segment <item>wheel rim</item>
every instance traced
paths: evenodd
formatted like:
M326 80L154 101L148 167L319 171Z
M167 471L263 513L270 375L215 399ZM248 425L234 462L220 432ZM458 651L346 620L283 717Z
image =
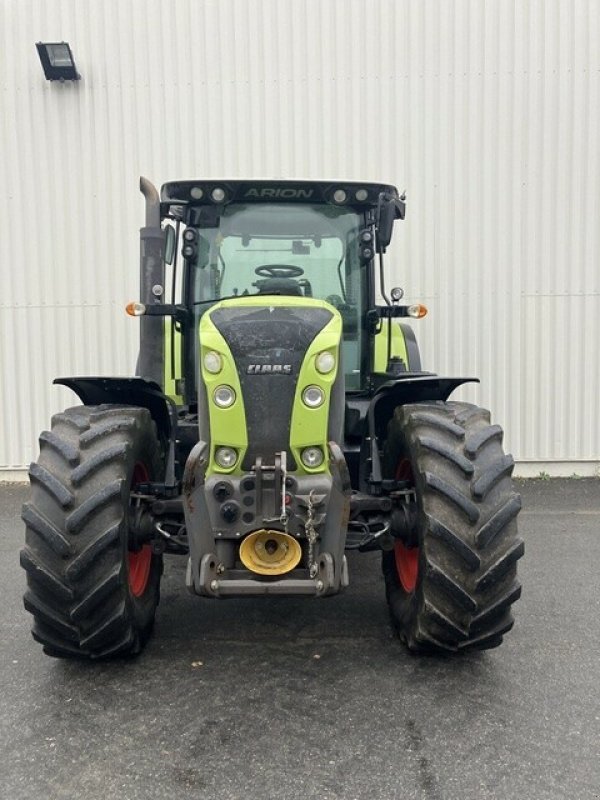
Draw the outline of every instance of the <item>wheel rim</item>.
M398 578L402 587L406 593L411 593L415 590L418 578L419 570L419 548L407 548L401 540L396 540L394 547L395 563ZM407 481L414 482L414 478L411 464L408 458L401 458L397 465L394 477L396 481Z
M152 558L152 549L150 545L146 544L136 551L128 550L128 583L131 594L135 597L139 597L144 594L148 584L150 573ZM146 466L141 462L137 462L135 466L131 483L132 487L138 484L149 480L149 474Z

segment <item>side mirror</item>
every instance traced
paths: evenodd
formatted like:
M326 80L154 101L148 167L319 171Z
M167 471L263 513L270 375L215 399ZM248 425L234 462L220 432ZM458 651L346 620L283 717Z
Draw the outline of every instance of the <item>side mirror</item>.
M168 223L164 229L164 260L167 265L172 265L174 260L176 245L176 235L174 227Z
M398 219L404 219L405 215L405 195L403 194L399 199L387 193L382 192L379 196L377 218L377 248L378 252L385 252L391 241L392 237L394 220Z

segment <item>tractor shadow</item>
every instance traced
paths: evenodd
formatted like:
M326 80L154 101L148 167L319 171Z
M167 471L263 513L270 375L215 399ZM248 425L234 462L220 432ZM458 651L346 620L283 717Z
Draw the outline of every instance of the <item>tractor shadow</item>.
M391 635L388 619L383 578L379 566L379 554L350 555L351 586L339 595L325 598L285 597L261 597L217 599L200 598L189 593L185 587L185 560L172 560L166 564L155 631L155 638L167 636L171 647L193 650L198 642L228 642L234 644L282 646L334 641L353 640L364 634L367 639L386 638Z
M234 652L236 668L251 671L258 665L268 673L292 667L295 671L310 662L310 675L315 663L325 661L340 680L356 680L361 674L382 679L392 676L425 685L443 680L445 688L449 689L447 677L459 687L467 676L470 684L494 675L494 660L479 652L441 656L414 655L408 651L393 629L387 606L379 553L349 554L350 586L344 592L330 598L279 597L215 600L197 597L188 593L184 585L185 565L183 560L167 565L154 635L148 647L151 657L207 661L220 658L227 661Z

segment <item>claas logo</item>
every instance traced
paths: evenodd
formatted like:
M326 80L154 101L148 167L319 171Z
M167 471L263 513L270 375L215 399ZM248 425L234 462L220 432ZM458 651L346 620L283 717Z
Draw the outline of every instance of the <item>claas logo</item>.
M292 371L292 368L291 364L249 364L247 368L247 374L281 374L290 375Z

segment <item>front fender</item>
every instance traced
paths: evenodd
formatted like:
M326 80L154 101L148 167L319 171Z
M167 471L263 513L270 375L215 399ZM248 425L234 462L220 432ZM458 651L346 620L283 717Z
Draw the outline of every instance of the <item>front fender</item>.
M452 378L442 377L432 374L424 374L405 377L388 381L379 386L370 403L367 415L369 432L374 432L379 437L384 433L397 405L428 401L446 401L452 392L461 385L470 382L479 383L479 379L471 377L460 377Z
M368 408L366 429L370 447L365 449L362 458L368 457L370 462L370 477L368 482L373 492L378 493L382 484L382 476L379 451L381 442L385 439L388 424L397 406L412 403L428 401L446 401L451 393L458 387L468 382L479 382L478 378L442 378L433 374L411 376L389 381L379 386ZM361 474L364 468L361 460Z
M84 405L119 404L147 408L156 424L160 435L167 441L171 439L177 424L177 412L170 399L164 395L161 388L157 383L138 377L131 378L101 377L66 377L56 378L52 383L66 386L76 393Z

